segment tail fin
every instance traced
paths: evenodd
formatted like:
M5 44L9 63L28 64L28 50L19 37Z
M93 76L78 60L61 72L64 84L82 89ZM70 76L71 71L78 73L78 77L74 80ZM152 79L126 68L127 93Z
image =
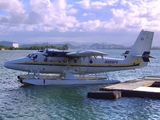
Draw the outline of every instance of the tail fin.
M131 50L128 55L136 56L139 55L143 55L145 51L146 52L150 52L151 47L153 39L154 33L155 32L146 31L142 30L139 35L137 39L131 49Z
M150 52L153 39L154 33L155 32L146 31L142 30L139 35L134 44L131 48L131 49L128 54L126 58L126 60L131 62L132 60L132 62L137 60L141 60L140 65L140 67L146 66L149 61L149 58L151 58L151 56L149 56Z

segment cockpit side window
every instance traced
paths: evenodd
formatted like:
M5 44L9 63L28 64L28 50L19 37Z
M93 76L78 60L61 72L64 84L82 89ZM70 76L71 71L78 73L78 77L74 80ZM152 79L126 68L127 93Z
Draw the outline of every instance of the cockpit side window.
M34 54L30 54L26 57L32 58Z
M37 57L39 56L35 55L31 58L33 58L33 60L37 59Z
M38 56L34 54L30 54L26 57L28 57L33 60L35 60Z

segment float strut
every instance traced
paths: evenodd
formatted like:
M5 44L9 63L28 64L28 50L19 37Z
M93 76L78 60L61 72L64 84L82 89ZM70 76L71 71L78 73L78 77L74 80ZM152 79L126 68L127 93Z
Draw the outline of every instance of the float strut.
M105 71L106 78L109 80L109 77Z

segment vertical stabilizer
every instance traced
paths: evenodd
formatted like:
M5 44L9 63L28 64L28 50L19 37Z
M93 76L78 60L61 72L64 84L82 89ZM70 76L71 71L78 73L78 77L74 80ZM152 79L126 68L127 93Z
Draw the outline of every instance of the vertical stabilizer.
M150 52L152 44L154 33L155 32L146 31L142 30L139 35L134 44L131 48L131 49L128 53L128 55L124 54L127 55L124 57L126 57L125 61L129 62L127 63L131 63L137 61L141 60L140 61L139 66L140 67L148 66L147 65L149 61L149 58L152 58L152 56L150 56Z
M130 53L129 51L129 55L133 56L142 55L145 53L143 52L150 52L151 47L153 39L154 33L155 32L146 31L142 30L139 35L137 39L136 40L136 41L132 47Z

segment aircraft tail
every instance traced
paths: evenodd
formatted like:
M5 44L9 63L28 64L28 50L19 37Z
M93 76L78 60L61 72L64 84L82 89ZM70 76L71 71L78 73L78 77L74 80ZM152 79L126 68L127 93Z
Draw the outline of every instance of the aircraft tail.
M134 44L131 48L131 50L124 53L127 61L129 60L130 61L138 61L138 60L140 61L140 65L138 66L142 67L147 66L148 62L149 62L149 58L153 58L154 57L150 56L150 52L152 44L154 33L155 32L146 31L142 30L139 35ZM126 54L127 52L127 56Z

